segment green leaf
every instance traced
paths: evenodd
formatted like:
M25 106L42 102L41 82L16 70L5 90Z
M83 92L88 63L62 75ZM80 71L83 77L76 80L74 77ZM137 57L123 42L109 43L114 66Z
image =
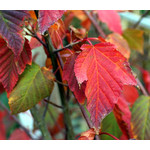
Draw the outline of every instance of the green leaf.
M104 118L102 122L102 125L101 132L106 132L111 134L118 138L120 138L120 137L122 133L118 125L114 115L112 111L111 113ZM115 140L113 138L107 135L102 134L100 137L102 140Z
M144 42L143 33L145 33L141 30L135 29L127 29L123 32L123 36L127 41L128 43L130 48L139 52L142 54L143 54L143 50Z
M13 90L10 95L9 100L9 105L12 112L12 114L17 114L15 113L23 112L31 108L41 100L50 95L53 89L54 85L53 81L54 77L52 73L47 69L45 67L41 68L37 65L35 64L30 65L32 66L27 66L24 72L21 76L19 81L17 85Z
M140 140L150 140L150 97L144 96L143 95L139 97L134 104L132 108L132 116L131 120L133 127L133 132L136 138Z

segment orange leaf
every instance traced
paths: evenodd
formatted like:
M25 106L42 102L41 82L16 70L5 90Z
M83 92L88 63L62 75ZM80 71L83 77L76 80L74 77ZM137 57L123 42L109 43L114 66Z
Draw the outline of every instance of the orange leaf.
M81 132L81 136L77 139L80 140L93 140L94 138L96 133L95 132L93 128L90 129L82 133Z
M65 27L64 22L60 19L56 22L54 22L56 23L52 25L48 30L53 44L54 48L58 49L62 42L62 40L65 36L66 32L65 34Z
M129 59L130 55L130 49L126 40L120 35L116 33L111 33L113 34L109 34L106 40L107 41L115 45L117 50L125 57L128 59Z

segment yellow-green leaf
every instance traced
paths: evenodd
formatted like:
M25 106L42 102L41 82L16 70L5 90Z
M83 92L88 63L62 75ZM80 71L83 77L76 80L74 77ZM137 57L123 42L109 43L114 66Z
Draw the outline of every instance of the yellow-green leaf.
M142 30L134 29L126 29L123 33L123 37L126 39L128 43L130 48L139 52L142 54L143 54L143 47L144 43L143 34L144 32Z
M144 96L140 96L136 101L133 106L132 109L132 118L131 120L133 128L133 133L135 137L136 138L140 140L150 140L150 97Z
M52 73L47 69L45 67L41 68L38 65L34 64L30 65L32 66L27 66L24 72L21 76L18 83L11 93L9 97L9 104L12 114L17 114L15 113L23 112L31 108L35 105L41 100L46 97L50 95L53 89L54 85L53 81L54 77Z

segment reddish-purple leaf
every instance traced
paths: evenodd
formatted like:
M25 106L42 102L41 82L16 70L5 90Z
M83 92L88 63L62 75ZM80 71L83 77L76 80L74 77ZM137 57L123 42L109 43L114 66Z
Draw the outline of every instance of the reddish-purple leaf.
M68 84L70 89L74 94L79 103L83 104L85 100L85 92L84 94L85 88L85 81L81 86L81 90L79 87L77 80L75 76L74 69L75 59L77 58L78 54L76 53L72 54L66 61L65 66L64 64L63 75L63 80L67 80Z
M59 19L60 19L65 11L63 10L40 10L39 13L39 17L38 21L39 25L39 30L42 34L52 25Z
M5 111L0 111L0 140L6 140L6 131L5 126L3 122L3 119L6 114Z
M85 92L85 94L87 98L87 108L89 111L91 115L91 119L95 127L98 128L101 121L107 114L111 112L120 95L122 91L123 87L124 84L129 85L136 85L136 81L134 77L131 72L131 70L129 64L126 59L121 53L116 50L114 45L108 42L103 42L95 45L91 45L85 44L81 46L82 51L78 56L75 63L74 69L77 80L79 84L84 83L82 82L87 81Z
M98 10L97 9L99 18L102 22L106 23L110 30L116 32L120 34L122 34L121 21L120 17L116 11L114 10Z
M31 49L29 45L28 40L25 40L25 42L23 50L17 60L16 61L15 56L11 49L10 50L7 46L7 43L3 40L5 39L0 38L0 71L0 81L8 93L10 93L11 92L13 88L16 84L18 80L18 75L22 74L26 66L26 64L30 64L30 66L32 62L32 58Z
M0 35L7 41L8 45L9 48L12 49L12 50L16 57L20 55L20 54L23 49L24 40L22 34L23 28L22 30L21 26L25 17L29 16L28 11L20 10L1 10L0 13Z

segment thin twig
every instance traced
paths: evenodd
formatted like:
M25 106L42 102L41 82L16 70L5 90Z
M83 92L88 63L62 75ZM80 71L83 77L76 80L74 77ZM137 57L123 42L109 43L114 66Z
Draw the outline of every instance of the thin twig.
M8 108L2 103L0 101L0 106L6 111L9 116L13 118L13 120L19 124L20 128L22 128L31 139L34 140L34 139L29 132L29 130L23 126L17 118L16 116L12 115Z
M83 106L79 103L78 103L82 113L86 121L89 128L93 128L93 125L87 113L86 112L86 111Z
M68 84L63 83L59 81L56 79L53 81L57 82L57 83L62 85L68 87Z
M48 103L46 103L45 110L44 110L42 118L44 119L46 115L48 108ZM48 98L48 101L50 101L50 95Z
M44 101L58 108L64 109L63 108L63 107L56 104L52 102L45 99L44 100Z
M115 139L115 140L119 140L119 139L112 135L106 132L100 132L99 135L105 134Z
M72 43L69 44L62 48L58 49L54 51L53 52L53 53L57 53L68 48L72 48L71 47L82 42L82 40Z
M33 32L28 28L26 26L26 28L30 33L31 34L27 33L27 35L29 35L35 38L46 48L47 48L46 44L39 38L37 34Z
M140 18L133 26L132 28L134 28L138 27L138 26L142 20L147 14L148 16L148 14L150 11L150 10L147 10Z
M90 20L95 28L101 37L102 36L104 39L106 37L105 33L103 31L100 27L97 22L93 17L94 16L90 16L92 15L86 10L83 10L84 12Z
M138 78L136 78L137 83L140 88L140 89L145 96L149 96L148 92L146 90Z

